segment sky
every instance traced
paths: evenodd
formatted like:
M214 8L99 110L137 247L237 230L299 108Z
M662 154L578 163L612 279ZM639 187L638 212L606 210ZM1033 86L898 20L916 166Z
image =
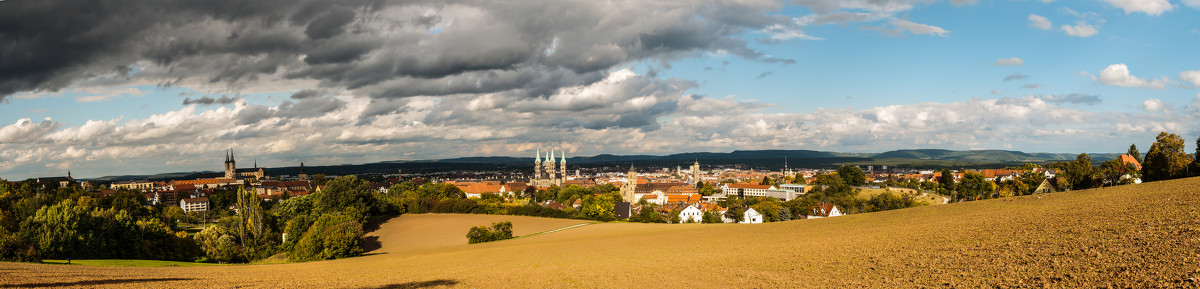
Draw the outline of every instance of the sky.
M241 166L329 165L478 156L534 156L536 150L555 150L574 157L601 154L658 154L765 149L800 149L845 152L881 152L899 149L997 149L1055 153L1122 152L1135 143L1144 153L1162 130L1190 139L1200 135L1200 0L995 1L857 0L606 1L544 0L498 1L113 0L109 1L9 0L0 2L0 179L64 175L69 169L75 177L220 170L226 148L233 148Z

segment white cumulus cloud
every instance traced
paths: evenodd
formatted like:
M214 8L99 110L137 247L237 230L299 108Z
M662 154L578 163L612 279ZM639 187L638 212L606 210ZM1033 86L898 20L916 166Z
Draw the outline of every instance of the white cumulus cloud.
M999 59L994 62L994 65L999 66L1021 66L1025 64L1023 60L1017 57L1014 57L1010 58L1005 58Z
M1157 16L1167 11L1171 11L1174 7L1166 0L1107 0L1105 1L1124 10L1128 14L1135 12L1142 12L1148 15ZM1191 6L1196 4L1194 3L1188 3L1185 0L1185 4ZM1195 0L1190 1L1195 2Z
M1105 85L1128 87L1138 87L1150 89L1163 89L1169 81L1165 76L1161 79L1142 79L1131 74L1129 68L1123 63L1110 65L1103 70L1094 79Z
M1030 22L1030 26L1043 30L1047 30L1052 29L1053 26L1051 21L1044 17L1039 15L1031 14L1027 17Z
M1200 86L1200 70L1190 70L1188 71L1184 71L1180 73L1180 79L1184 81L1191 82L1195 86Z
M1061 28L1067 35L1071 36L1080 37L1084 38L1092 36L1098 33L1098 29L1094 26L1090 24L1082 22L1080 22L1075 25L1062 25Z
M1142 107L1144 111L1151 112L1162 112L1169 113L1170 104L1161 100L1153 98L1143 100Z

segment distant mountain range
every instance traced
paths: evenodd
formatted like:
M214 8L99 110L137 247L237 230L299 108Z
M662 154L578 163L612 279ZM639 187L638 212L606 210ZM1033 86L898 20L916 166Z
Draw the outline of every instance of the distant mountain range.
M735 151L727 153L694 152L665 155L621 155L603 154L587 157L569 157L566 164L570 167L625 167L632 165L639 167L663 167L686 166L697 160L703 165L730 165L739 164L762 169L777 169L785 166L797 168L829 168L845 164L865 166L889 166L896 168L996 168L1033 163L1040 164L1063 161L1074 160L1077 154L1063 153L1028 153L1017 151L995 150L972 150L960 151L936 149L915 149L911 150L898 150L881 153L846 153L803 150L767 150ZM309 166L305 168L308 174L319 174L340 175L374 173L417 172L427 173L475 170L532 170L533 157L463 157L448 159L387 161L383 162L353 165ZM160 180L211 177L217 172L207 171L203 172L186 172L149 175L109 176L94 179L101 181L117 181L139 179ZM299 167L267 168L270 175L298 175ZM1121 154L1111 153L1089 154L1095 164L1116 158Z

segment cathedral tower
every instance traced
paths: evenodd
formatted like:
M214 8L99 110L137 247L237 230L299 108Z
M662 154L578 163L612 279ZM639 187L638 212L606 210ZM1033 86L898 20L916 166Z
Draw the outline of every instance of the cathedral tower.
M224 164L225 174L225 178L236 178L236 163L234 157L233 150L230 148L227 152L226 159Z

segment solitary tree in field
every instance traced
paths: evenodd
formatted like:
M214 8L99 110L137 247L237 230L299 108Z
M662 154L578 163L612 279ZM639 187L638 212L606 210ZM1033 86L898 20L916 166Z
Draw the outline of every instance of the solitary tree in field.
M1187 167L1191 163L1192 159L1184 150L1184 140L1178 135L1165 132L1161 132L1157 137L1155 142L1146 154L1143 164L1143 178L1147 181L1152 181L1165 180L1185 176Z

